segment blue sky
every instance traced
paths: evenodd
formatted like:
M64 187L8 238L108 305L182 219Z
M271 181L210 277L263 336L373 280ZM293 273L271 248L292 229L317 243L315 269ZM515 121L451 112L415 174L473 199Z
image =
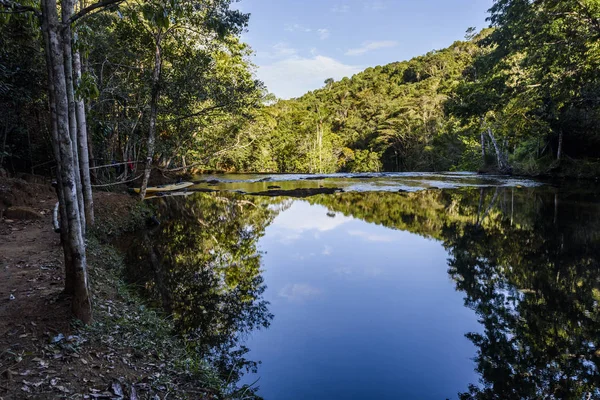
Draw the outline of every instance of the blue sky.
M251 0L243 0L234 6L251 14L249 29L241 38L256 51L251 61L258 67L256 74L277 97L286 99L300 96L306 92L323 86L323 81L330 77L338 80L345 76L350 76L368 67L409 59L432 50L446 47L455 41L463 39L467 28L473 26L480 29L488 25L485 19L493 0Z

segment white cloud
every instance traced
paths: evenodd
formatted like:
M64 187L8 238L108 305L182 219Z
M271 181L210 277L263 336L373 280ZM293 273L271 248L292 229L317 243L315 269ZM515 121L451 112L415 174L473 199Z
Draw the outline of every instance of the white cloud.
M321 40L327 39L330 35L330 31L329 30L325 28L320 28L322 29L318 29L317 31Z
M296 23L292 24L285 24L284 30L290 32L294 32L298 31L303 32L312 32L312 29Z
M321 254L324 255L328 256L331 255L332 251L332 250L331 246L327 245L325 245L323 250Z
M346 51L345 55L352 56L361 55L374 50L385 48L395 47L398 43L395 41L373 41L369 42L364 42L361 47L357 48L350 49Z
M322 87L325 79L330 78L337 80L347 76L351 76L361 71L363 68L359 66L345 64L333 58L317 54L314 54L309 57L300 56L296 53L290 53L290 56L272 63L259 67L257 71L258 78L262 80L270 91L280 98L287 99L300 96L304 94L308 91Z
M383 10L387 8L387 4L385 2L381 1L370 1L364 3L364 8L368 10L374 11L378 11Z
M384 235L376 234L374 234L362 231L356 230L352 230L348 232L350 235L360 237L368 241L375 242L392 242L395 240L393 237Z
M337 5L331 8L331 12L336 13L345 13L349 12L350 8L348 5L344 5Z
M260 53L261 56L268 59L280 59L296 55L298 51L294 48L290 47L288 43L284 42L279 42L271 47L271 51L264 51Z
M300 24L295 23L293 24L285 24L284 30L288 32L301 32L308 33L315 32L319 37L322 41L330 36L330 32L328 28L313 29Z
M291 301L301 301L309 299L318 296L321 292L321 290L317 288L307 284L300 284L288 284L282 288L279 292L279 296L287 299Z
M271 226L279 228L288 232L296 232L301 233L307 231L314 231L323 232L335 229L341 225L352 220L352 217L347 217L342 214L336 214L334 218L327 215L328 210L324 207L315 207L306 202L296 202L290 208L291 212L285 212L280 214L275 220Z

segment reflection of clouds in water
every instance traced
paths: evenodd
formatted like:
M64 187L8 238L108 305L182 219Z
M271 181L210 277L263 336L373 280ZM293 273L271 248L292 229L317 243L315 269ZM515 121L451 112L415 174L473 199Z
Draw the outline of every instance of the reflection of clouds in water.
M391 242L395 241L395 238L394 238L390 235L375 234L357 230L350 230L348 233L353 236L357 236L362 238L368 241L375 242Z
M291 301L303 301L318 296L321 292L321 290L317 288L307 284L301 284L298 283L294 284L288 284L283 287L279 292L279 296L287 299Z
M298 232L303 232L309 230L314 230L322 232L332 230L347 222L354 219L338 213L333 217L327 216L327 208L320 206L312 206L306 202L295 202L289 209L279 215L275 220L271 226L282 230L286 230Z
M367 276L372 277L376 277L382 274L383 272L384 271L380 268L375 266L369 266L365 268L364 273Z
M347 267L336 267L334 271L336 274L344 276L348 276L352 275L352 271L351 268Z
M280 239L279 237L279 242L283 244L290 244L297 240L301 238L301 236L299 233L289 232L290 233L284 232L286 233L283 232L279 233Z
M384 273L383 269L379 267L373 266L367 266L363 268L356 266L354 267L344 266L335 268L334 271L337 275L353 280L361 278L368 277L373 278L378 277Z

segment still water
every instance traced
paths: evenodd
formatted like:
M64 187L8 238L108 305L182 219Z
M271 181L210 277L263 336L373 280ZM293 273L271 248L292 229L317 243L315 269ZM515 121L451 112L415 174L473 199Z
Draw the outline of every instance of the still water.
M355 191L348 182L345 192L302 199L246 195L227 190L240 190L240 185L263 184L251 178L219 183L223 191L153 199L163 224L139 235L129 254L131 280L143 284L148 295L169 312L186 338L230 379L253 386L264 399L341 399L574 398L598 398L599 393L600 289L600 192L590 187L559 188L530 181L495 178L483 184L472 176L447 179L439 175L410 177L412 192L376 189L396 184L402 189L404 177L366 177ZM355 177L323 177L341 182ZM277 186L290 183L282 179Z

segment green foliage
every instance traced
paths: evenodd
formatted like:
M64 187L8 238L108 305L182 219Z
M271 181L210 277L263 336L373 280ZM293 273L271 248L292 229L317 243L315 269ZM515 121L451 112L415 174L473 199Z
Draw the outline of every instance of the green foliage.
M310 172L317 173L342 171L415 170L446 170L458 162L461 153L452 151L459 141L454 139L448 140L450 133L454 133L458 121L445 115L444 103L457 85L465 68L470 64L477 45L470 42L457 42L448 48L405 62L394 63L367 69L351 78L335 82L331 79L327 80L323 89L308 93L300 98L279 102L267 108L268 118L260 116L243 128L246 134L260 136L245 157L231 161L235 169L269 172ZM269 159L273 162L256 162L260 160Z
M109 346L112 350L126 354L133 354L137 357L147 357L154 363L161 363L160 372L148 378L152 386L168 388L183 398L187 398L184 388L189 388L189 382L194 382L202 388L213 393L221 398L242 399L254 399L253 393L254 389L244 386L238 388L237 383L222 378L215 367L202 355L195 351L177 332L173 320L159 310L148 306L147 301L138 296L133 287L124 282L121 277L125 270L123 255L112 246L103 244L95 235L90 235L87 246L93 280L92 289L95 295L94 307L95 323L89 326L81 326L82 334L93 342L97 341ZM118 294L113 298L109 298L106 294L107 289ZM129 225L136 223L135 218Z
M600 79L595 71L600 67L599 58L600 29L597 22L600 17L600 8L596 0L588 0L527 2L518 0L496 0L490 11L493 30L478 39L479 52L465 79L458 88L449 107L450 112L462 119L465 126L471 126L474 135L485 129L492 129L501 147L500 152L512 154L516 168L527 173L548 169L555 158L558 164L565 155L576 159L599 158L597 125L600 121ZM560 154L560 137L564 137Z
M46 87L46 70L44 62L43 45L40 32L34 17L26 13L12 14L0 14L0 168L5 167L16 170L31 170L32 166L46 162L52 150L48 145L49 131L45 123L49 118L49 113L46 107L47 102Z
M127 277L129 281L138 283L146 294L167 310L179 332L186 338L189 347L216 366L223 379L230 379L235 383L243 371L256 369L256 363L245 359L244 354L248 351L243 346L242 338L252 330L269 327L272 316L268 311L268 303L261 298L265 288L260 271L260 254L257 250L257 242L276 213L268 204L254 204L235 194L197 194L189 198L165 198L158 201L159 218L164 222L152 232L143 231L129 248Z
M158 104L156 158L166 168L194 164L204 167L218 152L243 145L247 139L240 135L237 126L248 117L248 113L257 107L263 94L262 83L253 78L248 60L251 50L239 40L238 35L247 24L248 16L228 8L230 1L202 2L157 0L141 4L129 3L120 7L119 15L106 15L93 21L94 32L83 31L81 40L89 50L89 59L99 91L99 97L92 102L91 113L96 152L102 159L143 159L142 150L149 122L148 103L153 86L152 77L157 45L160 49L162 65L159 85L160 93Z
M582 159L599 157L600 139L597 128L600 124L600 31L600 7L595 0L543 1L497 0L490 11L492 28L476 33L471 29L467 33L468 40L408 61L374 67L338 82L328 79L324 87L296 99L281 101L269 107L268 112L273 119L258 117L243 127L245 133L260 138L253 142L250 150L229 161L230 169L269 172L301 172L372 171L380 168L390 171L484 169L496 168L504 173L514 169L522 173L535 174L553 168L553 159L565 156ZM373 159L378 154L379 162L364 162Z
M86 72L76 86L77 94L88 102L90 134L93 138L94 158L104 160L144 160L156 45L161 49L162 69L159 85L156 160L163 168L195 166L201 169L272 172L412 171L496 169L529 173L552 171L566 158L592 163L599 157L600 139L600 43L600 7L596 0L544 0L532 3L520 0L496 0L490 10L491 27L478 33L469 28L467 40L407 61L373 67L337 82L327 78L323 87L296 99L274 102L260 82L253 78L249 47L240 41L239 34L247 27L249 15L230 9L230 1L155 0L141 3L124 3L75 25L75 46L82 53ZM2 161L19 169L46 161L51 152L41 132L50 132L45 93L45 71L41 41L31 14L1 14L0 111L7 117L0 123L7 133L0 132Z

